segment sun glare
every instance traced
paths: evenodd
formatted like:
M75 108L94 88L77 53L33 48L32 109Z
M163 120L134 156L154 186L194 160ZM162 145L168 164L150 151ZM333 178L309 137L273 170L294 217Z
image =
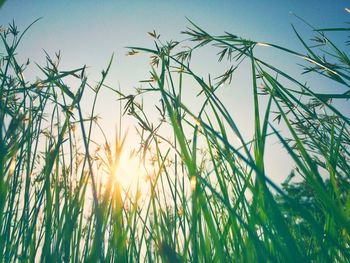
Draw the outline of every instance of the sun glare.
M129 154L125 152L123 152L121 156L119 164L116 170L115 175L117 181L123 189L125 191L129 191L133 192L142 186L143 179L143 173L141 167L142 169L140 162L138 158L132 154Z

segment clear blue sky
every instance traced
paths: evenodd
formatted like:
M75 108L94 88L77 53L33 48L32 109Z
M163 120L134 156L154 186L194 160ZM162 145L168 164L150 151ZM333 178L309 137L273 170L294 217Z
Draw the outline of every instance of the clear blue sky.
M10 22L14 20L21 31L33 21L40 17L44 17L30 29L18 51L20 57L24 62L28 57L42 65L45 57L43 49L52 54L60 50L62 54L62 69L69 69L88 64L90 80L98 80L102 69L106 66L112 54L117 55L107 83L114 87L120 86L124 91L140 85L138 81L147 78L149 69L147 61L140 58L125 57L126 46L152 46L152 40L147 36L147 32L154 29L161 34L164 40L175 39L182 39L179 33L188 26L187 17L206 30L215 34L220 34L226 31L243 37L260 41L273 42L294 49L302 49L300 45L292 31L291 23L295 24L301 34L309 34L305 27L290 13L295 13L317 27L339 27L349 20L349 15L343 9L350 6L350 1L332 0L324 1L308 0L292 0L280 1L274 0L258 1L211 1L205 0L195 1L173 0L157 1L153 0L141 1L41 1L7 0L0 10L0 25L6 26ZM116 98L109 93L102 93L98 110L109 135L113 135L117 119L117 107ZM251 106L245 103L244 92L238 95L239 100L227 99L227 103L237 103L242 112L246 112ZM205 55L199 63L206 66L205 70L217 70L206 61ZM236 117L241 120L243 129L250 129L250 124L244 123L245 116L239 113ZM274 162L276 166L275 174L284 169L283 159L281 162ZM287 64L278 57L266 55L275 63ZM34 62L28 72L34 76L36 71ZM236 96L228 89L225 93L228 98ZM334 35L338 41L345 41L342 36Z
M126 51L122 48L131 45L141 45L152 43L145 33L154 29L163 35L164 39L177 38L179 33L188 25L185 16L210 32L218 34L227 31L248 38L273 42L292 47L299 46L289 24L298 22L290 13L292 12L306 19L311 23L319 27L341 25L349 18L343 8L350 6L349 1L333 0L310 0L306 1L298 0L275 1L271 0L261 1L210 1L206 0L192 1L173 0L159 1L150 0L142 1L43 1L7 0L0 11L0 24L5 25L14 19L21 30L38 17L44 18L33 27L23 43L25 47L25 56L29 56L36 60L43 59L42 49L52 52L61 50L66 60L67 65L78 66L84 64L92 66L97 70L104 66L114 51L120 60ZM298 29L302 32L304 25Z

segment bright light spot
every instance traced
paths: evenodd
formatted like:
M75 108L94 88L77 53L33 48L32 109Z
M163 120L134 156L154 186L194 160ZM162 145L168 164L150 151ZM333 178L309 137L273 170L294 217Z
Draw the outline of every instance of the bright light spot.
M266 43L258 42L257 45L260 46L269 47L270 45Z
M201 126L201 124L200 119L195 119L195 123L197 126Z
M196 187L196 177L194 176L192 176L190 180L191 188L192 191L194 191Z
M123 152L118 166L115 173L116 179L124 191L129 191L129 190L134 193L136 192L137 188L142 186L144 179L143 173L141 168L142 168L139 160L136 156Z
M14 158L16 157L12 158L9 169L9 173L12 175L13 174L16 167L16 158Z

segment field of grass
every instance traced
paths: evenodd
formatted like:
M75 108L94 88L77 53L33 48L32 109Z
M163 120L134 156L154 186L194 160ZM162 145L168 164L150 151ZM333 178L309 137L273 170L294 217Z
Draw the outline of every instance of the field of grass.
M347 42L343 51L326 34L348 34L349 28L314 29L315 36L310 43L295 31L290 33L304 46L304 52L300 53L277 45L246 40L232 34L212 35L189 21L189 26L184 32L186 42L162 42L156 32L149 33L154 39L154 48L129 47L129 55L144 54L150 57L150 79L142 81L143 87L127 95L105 83L111 64L102 72L100 81L94 85L88 81L84 67L72 70L61 70L59 63L61 54L47 55L46 65L37 65L39 79L34 82L25 81L26 68L31 62L21 64L16 58L18 45L27 29L20 33L14 23L1 30L0 67L0 262L266 262L348 262L350 258L350 120L346 113L350 96L350 62ZM95 109L100 89L110 89L120 100L121 114L128 114L137 120L140 146L134 153L140 164L144 178L139 180L136 187L128 189L121 184L122 172L118 169L125 146L125 137L119 128L115 138L105 138L105 144L96 144L93 130L101 130ZM253 103L253 136L247 141L229 110L217 94L225 83L229 83L242 64L249 65ZM256 52L257 47L265 47L297 59L304 69L304 76L323 79L338 87L341 92L321 93L317 88L301 82L299 78L261 59ZM266 149L271 138L279 142L294 165L283 185L275 184L266 172ZM230 65L227 71L217 78L199 75L192 69L191 58L209 46L217 55L218 61ZM149 94L160 97L155 109L160 114L157 121L150 120L145 108L154 106L141 99ZM185 102L189 82L198 88L197 112ZM81 103L87 92L93 92L90 109L82 109Z

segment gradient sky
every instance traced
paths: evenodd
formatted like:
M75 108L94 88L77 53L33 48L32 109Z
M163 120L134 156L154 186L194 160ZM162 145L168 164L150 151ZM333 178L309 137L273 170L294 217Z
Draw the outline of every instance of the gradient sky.
M189 25L186 17L211 33L220 34L226 31L250 39L261 41L271 42L297 50L303 50L291 28L291 23L295 24L300 33L306 35L310 33L302 23L290 13L295 13L317 27L339 27L349 20L349 15L343 9L350 6L349 1L318 1L314 0L304 1L300 0L280 1L269 0L263 1L210 1L206 0L196 1L158 1L152 0L140 1L32 1L7 0L0 10L0 25L6 26L13 19L21 31L37 18L44 17L32 27L23 40L18 51L19 58L24 62L28 58L40 64L44 62L45 56L43 49L52 55L60 50L62 54L62 69L70 69L79 67L85 64L89 66L89 74L90 80L98 80L102 69L106 66L113 52L116 56L108 80L108 84L114 87L120 86L124 91L140 85L138 81L147 78L149 69L147 59L126 57L126 46L141 46L152 47L152 41L146 33L153 30L162 35L162 40L177 39L184 39L179 33ZM116 98L109 93L102 93L98 109L108 136L113 136L117 122L118 110ZM224 92L227 99L226 103L237 104L240 112L234 112L236 118L241 121L242 128L247 130L252 127L244 122L245 117L243 113L248 112L251 106L244 102L246 93L233 94L229 89ZM284 177L278 173L285 170L284 161L277 156L271 163L274 167L274 175L277 181ZM212 65L207 61L208 57L204 56L198 60L198 71L216 71L216 63ZM265 56L277 64L286 65L286 61L279 57L266 53ZM38 72L33 62L31 67L28 71L29 79L34 78ZM335 39L340 42L345 41L344 36L334 35Z

